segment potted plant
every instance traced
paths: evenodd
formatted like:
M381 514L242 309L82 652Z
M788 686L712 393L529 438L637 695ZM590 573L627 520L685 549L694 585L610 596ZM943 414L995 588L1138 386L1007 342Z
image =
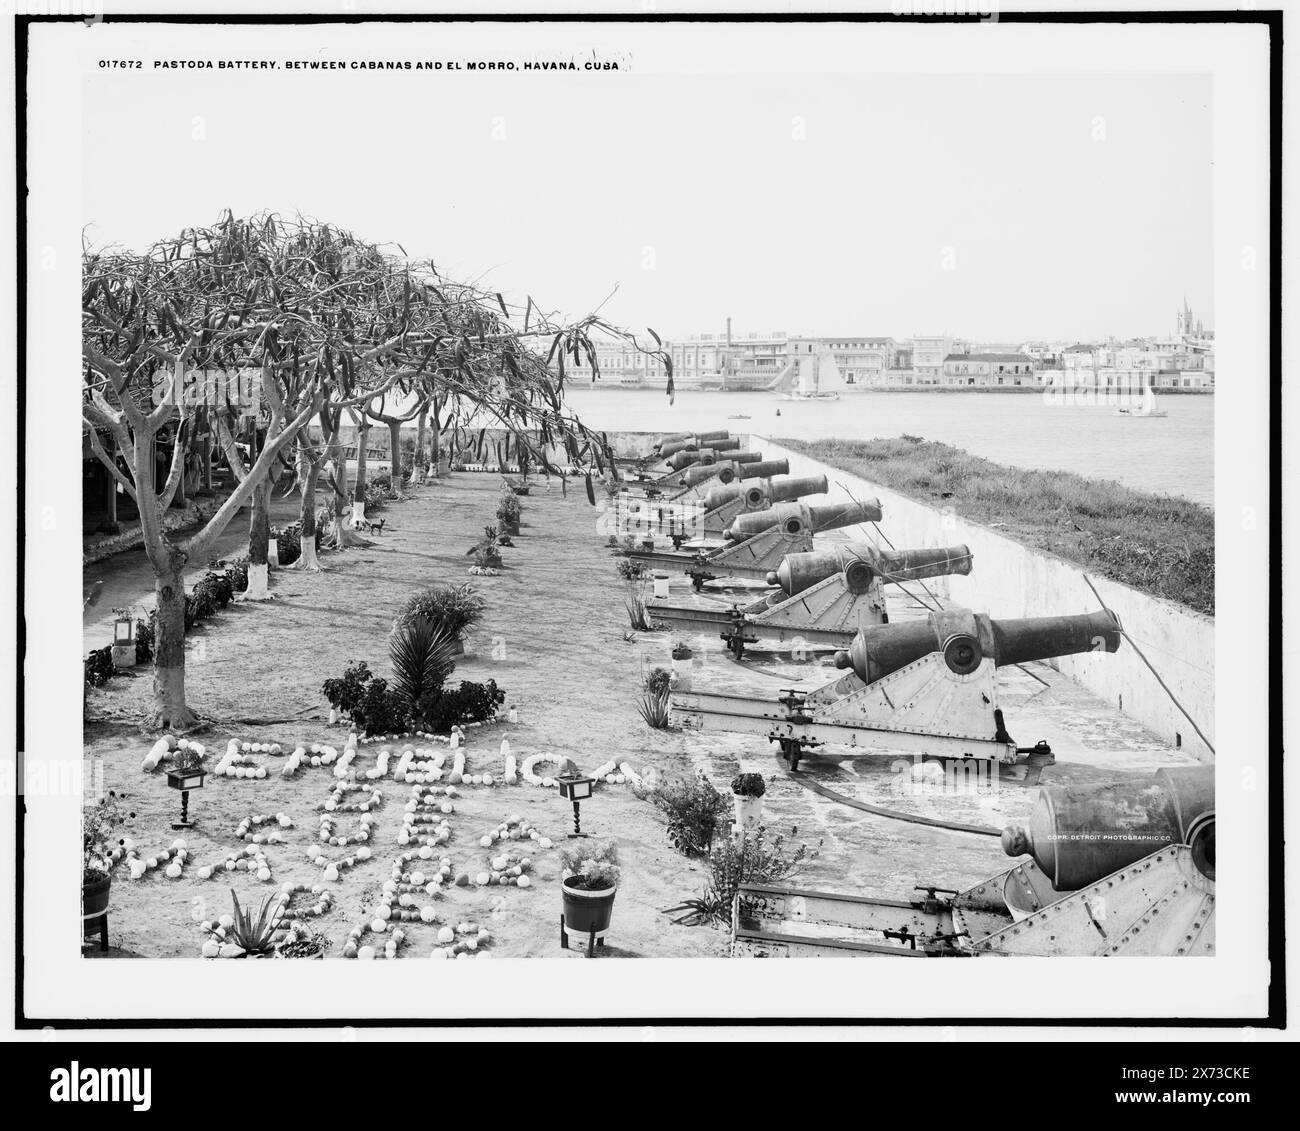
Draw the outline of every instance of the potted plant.
M740 773L731 781L737 828L741 830L753 830L759 826L762 814L762 799L766 790L765 781L761 774L753 773Z
M500 529L504 533L510 535L519 535L522 509L521 503L512 490L507 489L501 494L496 511Z
M572 848L564 849L561 854L563 917L563 935L590 940L593 934L603 942L603 936L609 927L620 874L616 844L612 842L585 842Z
M119 857L115 854L120 842L115 832L125 819L114 791L110 791L83 815L83 885L82 890L83 922L89 922L104 914L108 908L111 886L112 870Z

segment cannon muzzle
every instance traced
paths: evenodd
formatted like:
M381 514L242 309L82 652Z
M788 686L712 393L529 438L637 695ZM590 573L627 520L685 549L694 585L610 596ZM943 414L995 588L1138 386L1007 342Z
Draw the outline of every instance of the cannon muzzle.
M970 574L973 556L965 545L902 551L880 551L869 542L842 543L828 550L787 554L777 569L768 575L768 584L777 585L789 596L793 596L837 573L843 573L852 592L864 592L876 577L885 582L907 581L953 574Z
M716 442L716 446L706 448L686 449L675 453L667 459L667 463L675 470L681 470L697 463L708 466L729 458L730 453L739 449L740 440L722 440Z
M712 488L704 500L705 509L712 509L739 498L751 509L786 501L793 501L809 496L826 493L828 486L826 476L811 476L788 479L766 479L755 481L733 482Z
M998 620L960 608L952 607L942 612L930 614L925 620L872 625L861 628L847 651L836 653L835 663L838 668L851 668L865 683L871 683L935 651L941 652L950 669L960 675L974 672L986 656L1000 666L1094 651L1116 652L1123 632L1116 615L1107 610L1082 615Z
M1214 766L1168 767L1138 782L1043 786L1027 825L1006 827L1002 835L1002 847L1008 856L1030 854L1058 891L1078 890L1173 844L1190 845L1193 863L1209 880L1215 876L1214 814Z
M741 541L780 524L788 535L811 534L867 522L879 521L883 515L878 500L868 500L813 506L797 502L779 503L768 509L740 514L732 522L723 536L730 541Z

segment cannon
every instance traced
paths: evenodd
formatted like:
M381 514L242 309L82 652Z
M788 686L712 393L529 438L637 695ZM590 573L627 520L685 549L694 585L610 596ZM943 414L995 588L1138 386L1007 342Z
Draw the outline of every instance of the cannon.
M676 693L671 700L673 721L685 729L719 729L751 734L776 742L793 773L804 755L827 745L849 748L850 756L864 756L883 751L917 753L941 759L976 760L1013 766L1022 756L1036 756L1041 763L1052 756L1047 743L1019 748L1009 734L997 703L996 667L1074 654L1117 651L1122 637L1120 622L1110 610L1073 616L998 620L954 606L916 621L869 625L858 630L848 650L836 653L836 666L849 673L813 691L783 690L780 697L762 698L693 691Z
M753 510L766 509L780 501L788 501L826 492L825 476L796 479L751 479L748 471L774 468L779 471L789 467L785 460L739 465L745 480L735 479L725 487L710 485L706 494L701 489L688 489L673 496L620 494L616 503L618 528L624 534L639 534L652 541L657 535L671 538L675 551L689 541L692 549L712 549L725 544L721 536L735 514Z
M741 884L733 907L732 956L759 957L1206 956L1215 954L1215 835L1213 766L1169 767L1135 783L1041 788L1032 819L1033 834L1022 828L1004 829L1001 842L1009 855L1031 857L962 891L921 881L902 899L824 893L774 885Z
M728 483L711 485L703 499L702 531L705 537L721 537L738 514L769 509L777 503L798 501L807 497L826 494L828 487L826 476L813 476L789 478L761 478L746 474ZM788 468L787 461L779 461L781 466Z
M696 447L731 438L728 429L701 432L672 434L661 438L654 446L654 451L662 457L667 457L683 447L690 446Z
M810 506L796 502L778 504L765 510L738 515L728 527L725 544L717 549L673 552L629 551L628 556L654 568L667 568L687 573L698 591L705 582L724 577L763 582L787 554L813 550L813 534L861 523L879 521L882 515L877 499L824 506ZM755 532L747 537L736 533L736 524L742 520Z
M669 469L658 475L642 474L637 481L629 485L631 489L641 491L648 497L668 496L673 499L690 500L700 497L712 480L731 482L741 477L742 471L748 478L788 472L788 461L764 461L761 452L726 451L721 453L722 458L705 462L686 463L681 469Z
M765 580L777 590L748 605L713 609L665 601L652 601L646 607L652 618L678 632L717 632L730 652L738 659L750 643L803 652L849 648L862 627L889 622L883 585L970 571L973 557L965 545L898 552L881 551L869 543L849 542L825 550L787 555Z
M675 471L681 471L690 466L697 464L708 466L729 458L727 453L740 451L740 439L717 440L708 447L689 449L679 451L668 457L665 462Z

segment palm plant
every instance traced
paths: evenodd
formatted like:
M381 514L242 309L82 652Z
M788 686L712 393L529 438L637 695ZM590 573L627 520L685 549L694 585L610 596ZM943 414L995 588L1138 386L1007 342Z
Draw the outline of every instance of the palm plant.
M440 689L455 668L454 651L456 637L444 623L435 623L424 616L418 616L394 630L390 643L390 655L393 671L392 689L415 709L423 697Z

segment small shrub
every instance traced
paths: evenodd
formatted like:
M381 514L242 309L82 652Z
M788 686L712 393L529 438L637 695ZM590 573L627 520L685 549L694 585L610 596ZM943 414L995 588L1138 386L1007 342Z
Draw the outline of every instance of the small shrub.
M802 844L792 851L786 851L784 834L776 834L769 840L766 830L761 827L751 832L743 829L737 836L725 838L709 850L709 876L701 896L669 909L665 913L686 912L673 922L696 924L707 922L729 923L738 888L742 884L778 883L796 875L809 860L816 858L820 851Z
M522 507L518 497L507 487L500 496L496 510L496 516L503 527L510 527L515 526L521 521Z
M449 732L452 727L494 718L507 697L493 679L483 683L463 681L455 688L442 687L422 697L416 707L416 717L423 725L422 729L437 733Z
M386 679L374 677L366 687L361 702L352 712L352 720L362 733L372 735L402 733L410 729L411 707L406 697L397 691L390 689Z
M111 646L106 646L89 652L84 660L84 682L89 687L102 687L112 678L114 671Z
M272 528L271 534L277 541L277 555L280 565L291 565L302 557L301 540L301 522L294 522L282 528ZM323 527L318 515L314 537L316 549L320 551Z
M442 625L455 638L461 638L467 628L479 621L487 604L471 584L440 585L412 594L394 621L394 632L418 618L422 618L435 625Z
M749 798L759 798L765 795L766 785L763 775L755 773L741 773L732 779L731 788L734 795Z
M647 691L656 694L667 694L671 688L672 674L668 669L660 667L654 667L645 678L645 687Z
M718 823L728 816L731 810L731 803L718 792L705 776L671 780L657 786L644 795L667 817L667 835L670 842L678 851L689 857L699 856L710 850Z
M645 563L637 559L622 558L615 564L619 577L628 582L644 580L649 574Z
M155 639L155 610L150 610L147 619L136 619L136 658L137 664L151 663L153 656L153 647Z
M600 842L595 840L576 847L562 849L560 857L562 878L569 886L589 891L603 891L617 886L620 876L617 847L613 841Z
M363 702L369 684L374 677L365 661L348 664L342 677L327 679L322 686L322 692L331 705L350 718Z

